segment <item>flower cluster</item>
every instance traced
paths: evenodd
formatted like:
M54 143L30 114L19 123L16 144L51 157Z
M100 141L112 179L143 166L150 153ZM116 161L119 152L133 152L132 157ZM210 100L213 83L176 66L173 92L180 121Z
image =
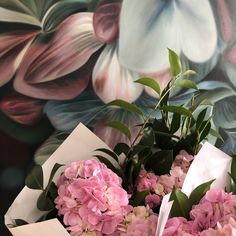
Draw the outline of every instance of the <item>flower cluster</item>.
M236 229L236 216L235 212L236 200L236 196L231 193L227 193L220 189L213 189L208 191L198 204L193 206L192 210L190 212L190 220L188 221L182 217L175 217L168 220L164 230L163 236L178 236L183 235L188 236L192 235L201 236L230 235L232 235L232 229Z
M125 215L133 209L129 204L128 194L122 187L120 178L103 164L95 160L87 160L85 161L71 163L60 177L57 183L58 191L58 196L55 200L56 207L59 211L59 214L64 216L63 218L64 224L69 227L67 228L73 236L93 233L97 235L108 235L114 233L117 227L123 220Z
M163 196L171 192L174 186L180 190L182 186L187 172L192 160L193 160L193 156L189 154L185 151L181 150L179 154L176 156L171 168L170 173L168 174L163 175L159 176L157 175L152 172L148 172L143 168L140 172L139 176L137 180L137 189L139 192L147 190L151 192L146 196L145 200L145 204L149 206L149 207L153 209L154 208L161 205L161 203Z

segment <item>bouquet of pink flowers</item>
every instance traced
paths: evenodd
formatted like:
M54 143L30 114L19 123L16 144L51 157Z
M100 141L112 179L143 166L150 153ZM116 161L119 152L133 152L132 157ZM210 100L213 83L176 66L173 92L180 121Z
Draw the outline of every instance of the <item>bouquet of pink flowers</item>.
M112 235L116 236L131 235L150 236L158 234L156 230L158 221L158 214L162 212L162 203L168 193L182 189L188 170L194 166L194 157L201 148L201 142L210 134L220 139L219 134L211 128L211 117L207 117L207 105L209 101L199 99L201 92L194 83L185 77L195 73L191 70L183 71L178 57L173 51L169 50L170 62L173 78L162 92L158 83L150 78L142 78L135 82L150 87L159 97L156 106L152 108L149 114L145 114L139 107L122 100L115 100L106 106L117 106L136 114L142 122L131 130L128 126L117 121L110 121L107 125L116 129L124 135L125 139L111 150L99 139L82 125L79 125L51 157L41 166L35 166L26 179L26 186L18 196L5 216L7 225L14 236L32 236L33 232L40 231L40 235L60 236L65 235L79 236L100 235ZM171 91L177 87L190 87L196 90L190 102L184 106L175 106L170 104L168 99ZM160 118L152 118L157 112ZM200 108L203 104L204 108Z

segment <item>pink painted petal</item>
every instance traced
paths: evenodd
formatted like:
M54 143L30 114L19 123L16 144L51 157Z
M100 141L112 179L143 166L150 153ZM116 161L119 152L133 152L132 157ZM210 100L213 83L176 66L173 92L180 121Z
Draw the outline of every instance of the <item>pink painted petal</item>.
M96 64L93 73L93 83L94 89L97 95L106 103L116 99L123 99L127 101L132 102L136 100L140 95L142 93L143 87L138 84L135 84L134 81L140 78L139 74L125 68L120 65L117 55L117 45L116 44L112 45L108 45L105 47Z
M12 32L4 33L0 34L0 74L1 72L0 81L0 86L1 86L9 81L13 76L14 75L17 68L25 51L26 50L23 50L30 41L35 37L37 33L36 32L18 31L14 31Z
M236 44L234 45L233 46L228 52L227 52L225 56L226 60L230 62L232 64L236 65Z
M117 39L119 32L119 18L121 7L121 1L119 0L111 2L107 1L103 1L103 3L98 6L94 14L93 21L93 22L95 33L99 40L104 43L110 43Z
M40 120L43 115L43 108L44 104L45 103L40 100L31 98L17 93L13 93L3 98L0 102L0 108L3 113L10 118L16 122L21 124L28 125L32 125L36 123Z
M232 38L233 34L233 24L228 7L226 5L226 1L224 0L217 0L217 8L220 20L220 25L222 36L225 42L228 43L229 43Z
M23 59L22 65L19 69L14 85L16 90L26 95L46 99L70 99L78 95L86 88L89 76L87 76L88 72L86 66L86 76L84 76L84 69L81 67L86 63L93 53L97 51L102 45L100 41L96 39L93 29L92 21L93 15L92 13L79 13L69 17L65 21L60 24L55 33L48 35L42 35L33 42ZM81 72L77 73L79 68L83 71L81 78ZM60 94L57 93L59 88ZM61 93L64 89L64 94Z
M104 141L110 148L114 148L115 145L119 142L121 142L129 144L129 140L122 134L120 132L113 128L111 128L106 125L109 121L113 120L117 120L120 121L125 124L130 128L131 132L132 142L138 133L139 129L136 125L142 123L143 121L136 115L129 112L123 111L125 110L114 109L101 119L96 125L94 129L94 133Z
M162 70L162 71L150 74L143 75L146 76L150 77L154 79L159 83L161 90L162 92L167 85L171 79L171 73L169 67L168 69ZM157 97L156 91L155 93L151 88L145 86L145 90L147 93L148 94L153 97Z

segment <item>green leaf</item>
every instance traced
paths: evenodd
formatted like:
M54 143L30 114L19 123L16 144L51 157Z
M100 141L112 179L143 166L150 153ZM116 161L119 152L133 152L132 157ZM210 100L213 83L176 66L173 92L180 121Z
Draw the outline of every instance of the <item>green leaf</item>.
M111 121L106 124L106 125L112 128L114 128L121 132L122 133L130 140L131 140L131 133L128 127L129 126L127 126L119 121Z
M192 113L190 111L183 107L177 106L164 106L160 108L161 110L170 112L175 113L189 117L192 117Z
M113 158L116 162L119 162L119 158L116 153L108 149L104 148L98 148L100 149L96 149L95 151L99 151L107 154Z
M199 114L196 121L196 130L198 130L201 126L203 121L204 121L207 110L207 108L206 108L202 110Z
M208 120L203 122L200 128L199 129L200 134L199 135L200 139L199 137L199 142L200 142L204 139L206 138L210 131L211 127L210 119Z
M178 56L175 52L170 49L168 49L169 60L171 72L173 76L176 76L180 74L181 72L181 64L180 60Z
M106 105L109 106L117 106L119 107L138 114L140 115L143 115L143 113L141 109L135 105L130 103L123 100L118 99L118 100L111 101L111 102Z
M26 178L25 183L26 186L31 189L41 189L42 191L43 187L43 170L41 166L40 165L36 165L30 172Z
M183 79L181 80L175 84L175 87L182 87L189 88L193 89L198 90L198 88L196 84L197 83L195 83L192 81L187 79Z
M64 165L56 163L55 165L54 163L54 165L50 174L50 175L47 187L46 188L46 194L49 189L51 185L53 179L57 171L60 167L64 166Z
M170 201L174 200L171 210L171 217L183 217L187 219L188 219L190 210L191 210L191 204L188 198L184 193L179 190L177 190L174 188L172 192L170 197Z
M143 135L139 143L140 145L145 146L149 146L149 147L153 146L155 140L155 136L152 128L148 127L149 128L145 128L143 132Z
M53 209L54 208L54 204L52 200L51 199L47 197L45 192L42 192L39 197L37 201L37 208L41 211L48 211Z
M14 222L15 227L16 226L20 226L30 224L24 220L20 219L15 219L13 220Z
M161 92L160 85L159 86L158 82L151 78L145 77L143 78L141 78L133 82L138 83L139 83L143 85L147 86L154 90L159 96Z
M144 190L146 191L138 192L136 193L133 201L132 204L133 207L140 206L144 205L145 204L145 200L146 196L150 193L149 192L148 190Z
M186 70L183 74L183 76L188 75L194 75L198 73L192 70Z
M231 169L231 177L235 179L236 181L236 158L234 157L232 158Z
M123 153L124 153L126 156L129 151L130 147L125 143L119 143L114 147L114 151L118 156Z
M181 123L181 115L177 113L174 113L173 116L171 123L170 130L171 133L173 134L179 130Z
M207 191L209 190L211 185L215 180L216 179L209 181L200 185L196 188L194 189L190 195L189 200L190 201L192 206L198 204Z
M88 8L88 3L90 3L86 0L68 0L64 1L58 2L51 7L48 11L43 20L43 30L46 32L52 31L53 30L64 20L69 16L72 14L79 12Z
M217 138L218 139L220 139L223 143L224 141L224 140L220 134L215 130L214 129L210 129L210 130L209 134Z
M158 151L151 156L147 158L145 165L145 169L148 171L152 171L157 175L163 175L169 173L170 170L173 162L173 151L171 150L160 150L162 151Z

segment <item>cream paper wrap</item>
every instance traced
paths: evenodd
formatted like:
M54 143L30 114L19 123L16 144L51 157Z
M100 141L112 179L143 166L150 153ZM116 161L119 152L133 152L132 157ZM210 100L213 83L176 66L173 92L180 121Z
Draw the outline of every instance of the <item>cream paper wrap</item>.
M54 219L38 223L34 223L38 218L42 216L42 212L37 209L36 205L37 199L42 191L38 190L34 190L24 187L8 210L5 216L5 223L9 230L13 236L69 236L69 234L58 220ZM49 176L52 169L55 163L64 164L66 165L74 161L82 160L91 159L95 153L94 150L101 148L107 148L109 147L81 123L77 127L70 135L61 145L50 157L43 165L44 181L44 187L48 182ZM23 219L31 224L16 227L12 228L8 227L13 223L12 220L15 219ZM54 178L55 180L62 171L63 171L63 167L59 169ZM110 158L111 162L116 166L117 164L114 160ZM109 159L108 155L107 158Z
M228 173L230 169L232 158L223 152L207 142L202 146L199 152L195 157L187 173L185 180L183 184L182 190L188 197L195 188L203 183L207 182L211 180L215 179L210 188L215 188L215 187L224 189L229 186L230 182L230 178ZM162 236L166 222L167 222L173 202L169 202L170 193L163 198L162 204L160 210L158 223L156 232L156 236ZM233 236L236 236L236 230L233 231Z

